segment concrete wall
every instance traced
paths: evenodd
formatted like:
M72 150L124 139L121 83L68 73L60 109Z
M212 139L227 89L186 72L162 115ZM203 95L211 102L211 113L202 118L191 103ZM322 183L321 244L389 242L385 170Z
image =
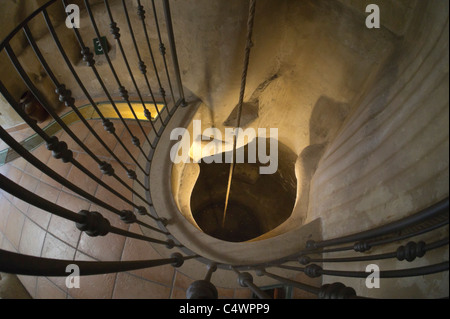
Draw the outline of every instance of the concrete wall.
M299 227L304 223L308 211L309 183L319 160L325 148L332 140L346 118L357 105L355 101L393 51L400 38L388 29L370 30L365 27L365 16L351 6L334 1L258 1L248 75L244 110L251 105L254 117L246 121L246 127L259 128L278 127L278 139L297 155L296 167L297 185L297 200L292 217L274 231L271 236ZM176 33L176 37L184 85L203 102L194 116L194 120L202 120L202 126L219 128L224 135L224 128L234 124L229 118L238 101L245 37L245 25L247 17L247 3L240 1L197 1L193 2L173 1L172 7L175 31L181 30L185 31ZM183 182L194 185L185 178Z
M326 150L320 161L315 175L312 180L308 221L321 217L324 238L330 238L363 230L395 220L420 210L448 196L449 158L448 122L449 118L448 63L448 2L438 1L428 1L419 3L412 21L402 41L402 45L396 50L385 67L366 88L360 99L356 101L356 110L347 120L340 132ZM387 280L395 290L382 290L385 297L399 296L441 297L448 293L448 272L439 275L403 281ZM384 262L381 269L405 268L404 263ZM441 260L448 259L448 248L429 255L430 259L440 256ZM366 294L380 297L380 291L366 289L360 282L357 286ZM326 266L336 268L335 263Z

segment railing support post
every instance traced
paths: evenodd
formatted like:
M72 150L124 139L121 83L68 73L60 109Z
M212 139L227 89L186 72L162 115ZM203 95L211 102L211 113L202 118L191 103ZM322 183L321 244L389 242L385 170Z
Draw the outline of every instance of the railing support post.
M175 73L177 84L178 89L182 100L181 105L182 107L186 107L188 105L186 101L182 84L179 66L174 36L170 7L168 0L163 0L163 4L165 17L166 21L167 31L172 58L173 66Z

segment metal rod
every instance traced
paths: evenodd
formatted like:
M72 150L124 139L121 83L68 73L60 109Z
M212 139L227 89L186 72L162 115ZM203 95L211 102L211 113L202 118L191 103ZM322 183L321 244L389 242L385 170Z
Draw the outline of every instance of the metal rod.
M8 43L5 48L9 58L22 79L26 84L29 90L31 91L38 101L55 120L68 133L70 137L82 147L84 151L92 157L99 165L105 164L76 136L60 118L33 84L21 65ZM138 206L113 189L94 175L88 170L84 169L85 174L87 174L99 184L118 197L137 208ZM120 183L133 192L138 197L148 204L151 205L148 201L135 191L127 184L120 179L117 175L113 173L112 176L117 179ZM79 168L84 167L71 157L70 162Z
M396 270L390 270L380 271L380 278L397 278L406 277L421 276L445 271L449 269L449 262L447 261L442 263L421 267L404 269ZM346 277L367 278L368 273L364 271L347 271L335 270L323 269L315 264L311 264L305 268L301 267L290 266L284 265L279 265L275 267L289 270L300 271L306 273L309 277L317 277L323 275ZM308 275L308 268L313 265L315 269L315 274L314 276Z
M64 85L62 86L55 76L42 54L35 41L27 25L23 27L26 37L37 57L45 71L48 75L53 83L55 87L57 93L63 86L63 90L67 92L71 91L66 90ZM75 101L69 94L66 98L65 104L70 107L76 113L78 117L102 146L106 149L121 166L128 172L127 167L123 163L106 144L103 140L95 131L92 127L83 116L75 105ZM128 186L121 178L120 182L127 186ZM62 94L59 95L62 96ZM116 178L119 179L119 177Z
M144 32L147 45L150 55L153 67L155 74L159 87L160 93L163 99L166 111L168 115L168 121L170 118L170 113L168 107L165 90L164 89L161 83L161 81L158 70L156 65L154 56L148 33L147 28L145 21L145 11L143 6L142 5L140 0L138 0L138 13L140 20L141 18L142 25ZM156 15L155 23L157 24L157 17ZM159 30L159 25L157 28L158 32ZM175 103L175 99L173 99L173 103ZM173 96L173 91L172 94Z
M43 163L21 145L12 137L0 126L0 137L13 149L22 157L34 166L53 179L69 189L79 195L104 208L113 212L120 213L119 210L102 201L96 197L88 193L82 189L78 187L54 171L49 167Z
M20 23L4 38L0 44L0 50L1 52L8 43L8 46L11 40L23 27L25 25L41 12L43 10L44 10L51 5L57 1L58 0L51 0L41 6L28 16Z
M31 192L25 188L17 184L6 177L2 174L0 174L0 186L1 188L15 197L20 199L26 202L43 210L51 212L53 214L68 220L78 223L84 221L84 217L71 211L47 200Z
M94 74L106 95L112 106L125 128L128 132L132 138L134 137L128 125L122 116L110 94L98 72L95 66L95 62L90 55L90 60L89 65L94 73ZM73 28L76 38L80 45L81 50L89 56L89 48L85 46L84 42L77 28ZM63 6L66 7L67 5L66 0L62 0ZM139 146L137 146L140 150L143 155L145 156L143 149ZM133 158L130 152L125 148L130 157ZM150 142L150 147L153 148L155 147ZM107 56L107 60L110 58ZM100 45L102 45L101 43L100 41Z
M163 0L163 5L166 22L166 25L169 43L170 48L171 52L173 67L177 83L178 90L181 97L184 102L185 97L181 79L180 70L178 60L176 47L174 37L170 7L168 0ZM154 0L152 0L152 3L155 15L156 17L156 10L154 4ZM155 21L157 21L156 19L155 17ZM160 36L159 31L158 34ZM167 66L166 69L167 71Z
M238 112L237 117L237 123L236 128L239 129L241 124L241 117L244 97L246 85L246 81L248 69L251 48L253 45L252 40L252 36L255 13L256 0L250 0L249 11L248 15L247 28L246 44L244 58L243 70L242 72L239 99L237 107ZM233 137L233 150L231 158L232 158L230 165L224 208L223 216L222 221L222 228L226 227L225 226L225 222L229 199L232 181L235 165L235 161L237 142L237 136L239 131L235 129Z
M192 258L196 258L196 256L178 256L173 258L149 260L129 261L89 261L67 260L55 259L31 256L3 250L0 249L0 271L7 273L12 273L21 275L67 277L71 273L66 269L70 265L75 265L79 267L81 276L94 275L121 272L154 267L170 264L174 264Z
M141 240L149 242L156 244L160 244L165 245L169 247L175 246L176 245L172 245L170 241L165 241L157 239L142 235L138 234L125 230L111 226L109 232L127 237Z
M136 121L144 136L147 140L150 145L152 144L148 137L139 120L130 102L128 97L128 93L125 88L122 84L117 74L109 56L107 48L104 47L102 41L99 41L100 47L102 48L103 52L108 64L119 87L119 89L123 98L127 103ZM84 0L85 6L96 35L99 40L102 39L96 22L88 0ZM134 78L130 69L122 47L120 39L115 36L116 39L123 57L126 63L129 74L133 82L135 83ZM153 122L149 121L156 135L157 134ZM112 20L112 16L110 16L111 21L112 21L111 25L115 24ZM130 136L135 137L130 130ZM111 11L108 11L109 16ZM107 10L109 7L107 5ZM138 147L142 150L140 146Z
M335 258L314 258L308 259L308 263L319 263L324 262L328 263L335 262L355 262L366 261L386 259L393 258L397 258L397 251L390 252L381 254L362 256L349 257ZM449 242L449 237L442 239L429 244L425 245L423 249L424 253L437 248L447 245ZM404 247L403 245L399 247Z
M46 100L42 94L40 93L32 82L27 74L24 70L21 64L18 60L14 52L8 43L5 47L6 52L12 63L14 67L28 88L38 101L44 108L54 119L67 133L88 155L98 163L96 164L101 164L101 160L88 148L82 142L68 127L61 119L56 113Z
M238 281L241 286L249 288L259 299L272 299L270 296L253 283L253 277L248 273L247 272L243 273L239 272L236 268L237 267L231 267L231 268L238 276Z
M313 249L328 246L343 244L351 242L355 242L392 233L434 217L440 214L447 213L448 215L449 205L449 200L448 197L435 204L419 212L405 218L403 218L395 222L368 230L350 235L337 238L314 243Z
M159 42L159 49L163 59L165 70L166 75L168 82L173 102L174 104L176 100L174 94L171 79L169 73L166 57L166 49L162 40L159 24L158 17L156 10L155 4L154 0L152 0L152 6L156 29L157 31ZM170 20L167 20L167 13L166 16L166 23L168 24L167 28L169 28L169 23L171 29L172 24L170 11L170 7L167 7L168 12ZM181 97L184 102L184 95L181 95ZM169 114L169 115L174 113L168 110ZM163 3L164 7L165 6L170 4ZM170 42L170 36L171 38L170 32L168 35ZM172 40L173 38L173 31L172 33ZM178 61L178 59L175 60Z
M118 33L114 33L114 36L118 45L124 62L128 72L131 80L135 88L144 110L145 111L149 112L144 102L140 91L138 87L134 76L123 48L122 42L119 35L119 31L116 32ZM116 23L113 19L112 13L109 4L107 0L104 0L104 3L107 9L107 12L111 22L110 26L116 26ZM136 120L138 123L144 136L147 140L150 145L151 143L149 139L138 118L136 116ZM154 125L150 115L148 119L155 133L158 138L160 136ZM134 113L134 111L130 104L130 108ZM153 97L153 101L156 106L156 103ZM114 27L110 30L116 30ZM106 50L104 54L108 54ZM129 103L128 99L124 99ZM118 86L121 86L120 82ZM103 47L103 44L100 45Z
M19 105L19 103L14 99L6 88L1 80L0 81L0 91L7 101L12 107L30 127L32 127L37 134L46 142L51 142L51 141L50 137L46 134L44 130L39 127L36 123L36 121L32 119L23 111Z
M437 264L421 267L405 269L397 270L393 270L379 271L380 278L397 278L406 277L421 276L446 271L449 269L449 261ZM324 270L322 272L323 275L335 276L348 277L367 278L368 272L348 271Z
M122 3L129 31L136 53L139 63L139 68L145 79L146 83L148 89L152 99L159 118L162 125L162 126L166 126L165 125L164 121L163 121L152 90L148 78L145 64L142 60L136 40L130 19L125 1L126 0L122 0ZM161 136L158 133L157 136ZM151 121L151 117L149 120Z
M43 10L43 15L48 28L57 47L66 64L82 91L104 123L106 119L89 93L79 77L68 57L62 45L61 44L46 10ZM141 171L146 174L144 169L123 143L115 131L116 130L112 130L111 133L120 144L122 148L126 151L128 155ZM126 169L126 167L123 168Z

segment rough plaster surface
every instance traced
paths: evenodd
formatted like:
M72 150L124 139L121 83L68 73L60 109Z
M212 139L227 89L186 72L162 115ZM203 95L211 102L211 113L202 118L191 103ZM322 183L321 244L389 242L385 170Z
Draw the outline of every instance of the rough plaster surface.
M321 158L315 175L312 180L310 196L309 221L321 216L324 238L331 238L366 229L393 221L422 209L448 196L448 144L448 112L449 108L448 81L448 2L430 1L420 3L402 42L386 66L366 89L358 103L358 108L348 119L339 133ZM378 297L383 294L387 297L417 297L434 298L448 295L448 271L440 274L404 280L386 279L383 284L396 289L367 290L361 280L356 286L363 295ZM425 260L448 260L448 247L430 253ZM397 269L408 266L403 263L388 260L379 265L383 269ZM347 280L348 284L355 285L355 280ZM325 282L336 279L326 277ZM413 265L418 266L425 264L421 262ZM335 264L327 266L335 268Z

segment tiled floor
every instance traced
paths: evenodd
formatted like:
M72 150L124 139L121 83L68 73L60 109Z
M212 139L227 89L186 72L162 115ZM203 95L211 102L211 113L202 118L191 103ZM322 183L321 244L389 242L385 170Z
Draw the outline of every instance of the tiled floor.
M29 255L72 260L101 260L105 261L154 259L160 257L149 243L112 234L102 237L92 238L81 232L70 222L28 204L3 191L0 194L0 248ZM33 298L185 298L186 289L193 280L171 266L162 266L154 268L111 274L81 277L80 288L66 288L64 277L46 277L18 276ZM80 197L45 175L24 160L19 159L0 167L0 173L42 197L76 212L82 209L98 211L110 220L114 226L141 233L138 225L127 225L121 222L118 217ZM112 196L102 188L93 183L75 167L53 158L44 144L32 152L33 154L61 175L90 193L114 206L128 209L130 205ZM96 164L66 133L60 132L57 136L68 144L73 151L75 158L97 176L123 194L132 194L115 180L100 173ZM95 151L96 155L112 164L119 176L129 183L130 181L117 162L111 160L111 155L105 151L81 122L76 122L70 126L85 144ZM111 149L125 161L128 168L135 169L133 162L113 138L104 130L99 120L90 120L93 127ZM248 298L252 295L248 289L227 289L218 287L220 298ZM118 121L114 121L117 134L129 140L129 134ZM143 135L135 124L131 124L130 129L143 141ZM24 134L18 132L13 135L20 141Z

